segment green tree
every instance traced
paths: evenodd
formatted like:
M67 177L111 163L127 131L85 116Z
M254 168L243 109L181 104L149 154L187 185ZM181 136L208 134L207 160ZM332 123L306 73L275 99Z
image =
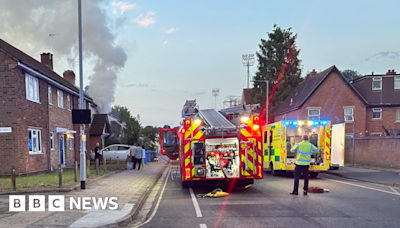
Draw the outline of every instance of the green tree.
M146 126L146 127L142 129L141 136L140 141L139 139L140 144L144 145L146 148L147 149L151 149L155 147L158 140L159 129L161 128L150 126Z
M124 136L123 141L124 144L133 145L134 143L138 143L141 132L141 126L139 122L133 117L129 117L126 122L126 132Z
M126 124L126 128L123 133L122 131L123 131L120 126L118 128L117 124L111 126L112 134L114 134L112 138L108 140L113 143L116 142L115 137L119 138L120 134L124 133L121 141L120 139L120 143L131 145L138 142L140 136L141 130L141 126L139 122L136 118L132 117L132 116L128 108L124 106L114 105L111 110L110 115L111 115L116 118L119 122L124 123Z
M254 88L252 94L252 99L253 103L260 103L263 111L261 114L265 118L266 90L266 82L257 82L256 80L269 80L269 121L273 120L272 114L297 86L302 81L300 63L301 61L298 57L300 51L296 46L296 42L297 34L293 34L291 28L285 29L281 29L278 25L273 25L274 30L271 33L267 32L268 40L262 39L259 45L260 50L256 54L258 61L258 69L254 78Z
M341 74L349 81L354 80L358 78L364 76L362 75L357 71L349 69L347 69L342 71L341 70Z

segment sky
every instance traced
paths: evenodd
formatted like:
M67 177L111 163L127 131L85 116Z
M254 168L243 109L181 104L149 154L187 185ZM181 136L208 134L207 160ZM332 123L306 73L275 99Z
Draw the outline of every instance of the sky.
M240 1L230 0L208 1L131 1L83 0L82 10L84 63L83 67L84 86L89 85L91 96L104 106L104 111L110 105L118 104L129 108L133 116L140 115L140 121L143 126L180 125L182 107L187 99L196 99L200 109L214 108L215 104L211 89L220 88L216 109L220 108L229 96L241 96L242 90L246 85L246 68L242 64L241 55L257 52L261 37L267 40L267 32L271 32L275 23L285 29L290 27L297 36L297 45L299 49L303 76L314 69L318 72L335 65L341 70L352 69L364 74L384 74L390 68L400 73L400 35L398 9L400 9L400 1L319 1L315 0L293 1ZM32 1L12 0L0 0L0 38L6 41L40 61L40 52L54 52L54 70L61 75L67 69L74 70L78 74L77 0L38 0ZM257 64L249 68L252 77L255 73L257 68Z

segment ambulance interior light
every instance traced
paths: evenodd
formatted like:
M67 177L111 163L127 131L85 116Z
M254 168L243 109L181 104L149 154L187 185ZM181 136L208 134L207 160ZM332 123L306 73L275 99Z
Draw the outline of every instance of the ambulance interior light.
M304 123L304 121L300 121L298 122L299 126L302 126Z
M308 121L307 123L309 126L313 125L313 122L312 121Z

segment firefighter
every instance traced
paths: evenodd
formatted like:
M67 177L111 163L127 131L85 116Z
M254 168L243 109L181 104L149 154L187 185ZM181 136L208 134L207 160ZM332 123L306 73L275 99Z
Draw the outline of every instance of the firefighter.
M294 172L294 187L293 192L289 193L292 195L298 195L299 181L301 174L303 174L304 182L304 190L303 194L307 196L309 177L309 167L310 163L311 155L318 152L318 148L314 145L309 142L308 139L308 135L303 135L302 138L302 142L296 144L291 148L291 152L296 153L297 151L297 157L296 166Z

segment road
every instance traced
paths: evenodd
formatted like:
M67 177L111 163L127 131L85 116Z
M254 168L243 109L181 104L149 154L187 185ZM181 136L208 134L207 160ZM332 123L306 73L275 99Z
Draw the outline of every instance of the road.
M289 194L293 185L293 179L286 177L272 177L266 171L264 179L255 181L254 185L250 188L245 190L234 190L229 197L217 198L198 198L196 194L204 194L219 186L195 187L188 189L182 189L179 177L174 181L168 178L164 190L160 189L160 199L158 209L156 206L158 199L153 202L154 218L151 211L147 217L146 223L139 227L198 227L202 228L221 227L280 227L305 227L309 228L320 227L330 227L334 228L347 227L373 228L378 227L400 227L400 189L363 182L354 181L322 173L317 179L310 180L310 187L321 187L329 189L328 193L293 196ZM133 227L133 223L127 226ZM301 188L303 184L301 179Z

